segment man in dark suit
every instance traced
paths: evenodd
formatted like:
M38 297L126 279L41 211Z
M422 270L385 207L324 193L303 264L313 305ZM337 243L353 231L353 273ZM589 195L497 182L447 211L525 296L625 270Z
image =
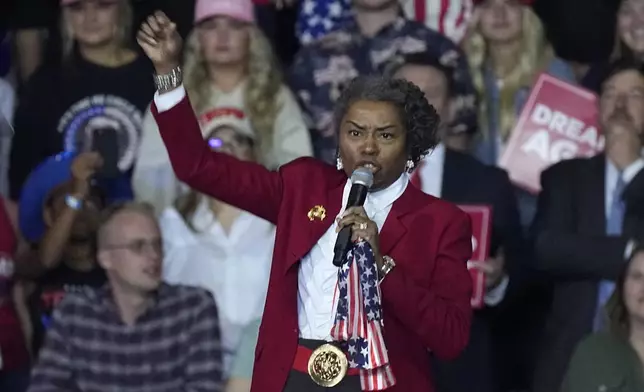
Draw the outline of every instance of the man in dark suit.
M453 70L448 62L442 63L443 55L431 53L416 53L401 59L397 66L391 66L394 76L406 79L419 86L425 93L428 100L441 116L442 125L439 131L443 140L420 164L412 176L412 182L426 193L462 205L484 205L492 207L492 232L490 258L484 263L473 263L473 267L480 269L486 274L486 294L484 308L475 312L471 332L470 342L464 353L456 361L435 363L438 390L442 392L463 391L498 391L501 384L497 370L507 370L507 364L498 363L511 355L503 349L511 340L507 332L515 333L518 328L515 322L511 330L501 323L505 299L510 282L513 289L520 280L513 269L510 274L517 278L510 279L507 267L517 267L521 260L522 242L519 214L513 188L506 172L498 168L485 165L473 157L444 144L445 140L464 139L469 135L453 136L444 124L450 123L450 81ZM503 338L495 341L491 329L504 331ZM495 328L490 328L494 324L500 324Z
M538 210L534 225L535 238L536 266L547 274L554 287L552 307L548 318L532 387L535 392L558 391L574 348L586 334L604 328L603 305L614 289L614 282L638 239L641 231L640 217L644 202L644 161L642 157L644 122L644 74L638 64L626 62L614 63L602 87L599 110L601 127L606 139L604 152L594 157L574 159L561 162L544 171L541 177L542 191L539 197Z

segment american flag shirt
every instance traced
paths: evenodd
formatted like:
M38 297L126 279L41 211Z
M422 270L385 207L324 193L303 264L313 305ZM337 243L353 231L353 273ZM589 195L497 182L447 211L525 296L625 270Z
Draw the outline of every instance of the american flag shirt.
M473 0L399 0L405 16L409 19L423 23L428 27L439 32L458 44L464 38L473 15ZM335 30L351 17L351 0L303 0L300 8L296 25L297 36L302 44L306 45Z
M328 33L335 30L351 17L351 7L350 0L303 0L300 7L298 17L296 23L296 35L299 39L301 44L306 45L322 37Z
M455 116L449 130L456 133L475 130L477 126L476 97L466 58L461 49L448 38L420 23L400 17L392 24L384 28L373 37L367 38L362 35L354 19L348 20L341 29L329 34L309 45L303 47L296 56L289 75L289 84L298 97L313 130L311 136L316 157L331 164L335 164L337 145L336 135L333 125L333 111L335 103L344 87L353 79L359 75L389 72L393 64L400 64L402 58L409 54L423 52L431 54L443 65L452 69L452 103Z
M360 369L361 386L363 391L379 391L392 387L395 383L395 378L389 362L382 331L384 324L381 303L381 295L378 283L378 272L372 248L367 242L361 241L353 246L347 254L344 264L338 270L337 292L338 296L337 307L334 325L331 331L331 336L335 341L342 342L346 344L349 367Z

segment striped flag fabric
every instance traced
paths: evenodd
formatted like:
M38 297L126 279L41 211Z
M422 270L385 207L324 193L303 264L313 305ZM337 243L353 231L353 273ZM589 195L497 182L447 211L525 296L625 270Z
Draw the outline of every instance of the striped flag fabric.
M461 42L466 35L472 17L475 0L400 0L401 7L406 18L417 21L424 24L428 27L443 34L457 44ZM299 12L296 28L297 35L303 45L310 43L341 27L344 21L352 17L350 0L303 0Z
M427 26L441 33L456 43L460 43L466 35L473 12L474 5L473 0L401 0L401 5L407 18L413 20L423 23Z
M330 336L336 341L346 343L347 355L350 368L356 368L360 370L361 386L363 391L378 391L392 387L396 383L394 375L390 365L383 337L383 316L381 304L381 294L378 282L377 266L371 245L364 241L360 241L348 252L344 263L338 270L338 281L336 291L338 297L336 315Z

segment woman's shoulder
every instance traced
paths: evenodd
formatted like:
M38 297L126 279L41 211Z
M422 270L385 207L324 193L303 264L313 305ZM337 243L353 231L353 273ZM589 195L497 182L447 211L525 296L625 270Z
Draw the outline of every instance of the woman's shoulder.
M143 73L147 75L154 71L153 66L151 62L147 57L140 54L135 51L131 51L128 55L130 61L128 61L122 66L125 68L130 70L134 73Z
M588 336L579 343L570 362L564 390L565 392L584 391L600 388L602 386L610 387L625 386L637 382L633 377L638 364L638 358L626 340L609 333L597 333Z
M599 352L617 352L621 351L624 352L629 346L626 340L613 334L606 332L592 334L583 339L577 346L577 352L581 354L591 354Z
M37 90L41 93L43 93L45 88L57 88L59 84L63 81L64 68L62 64L52 60L48 60L36 68L34 72L25 83L23 91L27 93Z
M304 176L314 178L320 178L311 176L322 176L322 178L337 179L343 176L346 180L346 176L342 171L338 170L333 166L319 159L312 157L305 156L295 159L288 163L283 165L277 170L284 175L282 177L291 178L299 178L300 176Z
M297 100L296 97L294 93L288 85L284 83L282 83L278 91L277 92L277 98L279 103L283 105L284 104L291 104L289 103L297 104Z

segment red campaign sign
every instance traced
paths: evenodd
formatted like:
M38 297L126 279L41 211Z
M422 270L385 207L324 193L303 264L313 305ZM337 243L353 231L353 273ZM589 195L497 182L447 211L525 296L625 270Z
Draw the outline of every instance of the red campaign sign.
M469 215L471 221L472 231L472 246L473 252L470 261L485 262L489 256L491 235L492 211L491 206L481 205L459 205L460 208ZM471 268L468 262L468 269L471 275L473 283L473 292L471 300L471 306L476 309L483 307L485 292L485 276L481 271Z
M592 156L603 150L604 140L597 126L598 111L597 96L592 92L570 84L543 73L535 84L522 111L499 162L499 166L507 170L512 181L518 186L536 194L540 191L540 175L543 170L559 161L576 157Z

